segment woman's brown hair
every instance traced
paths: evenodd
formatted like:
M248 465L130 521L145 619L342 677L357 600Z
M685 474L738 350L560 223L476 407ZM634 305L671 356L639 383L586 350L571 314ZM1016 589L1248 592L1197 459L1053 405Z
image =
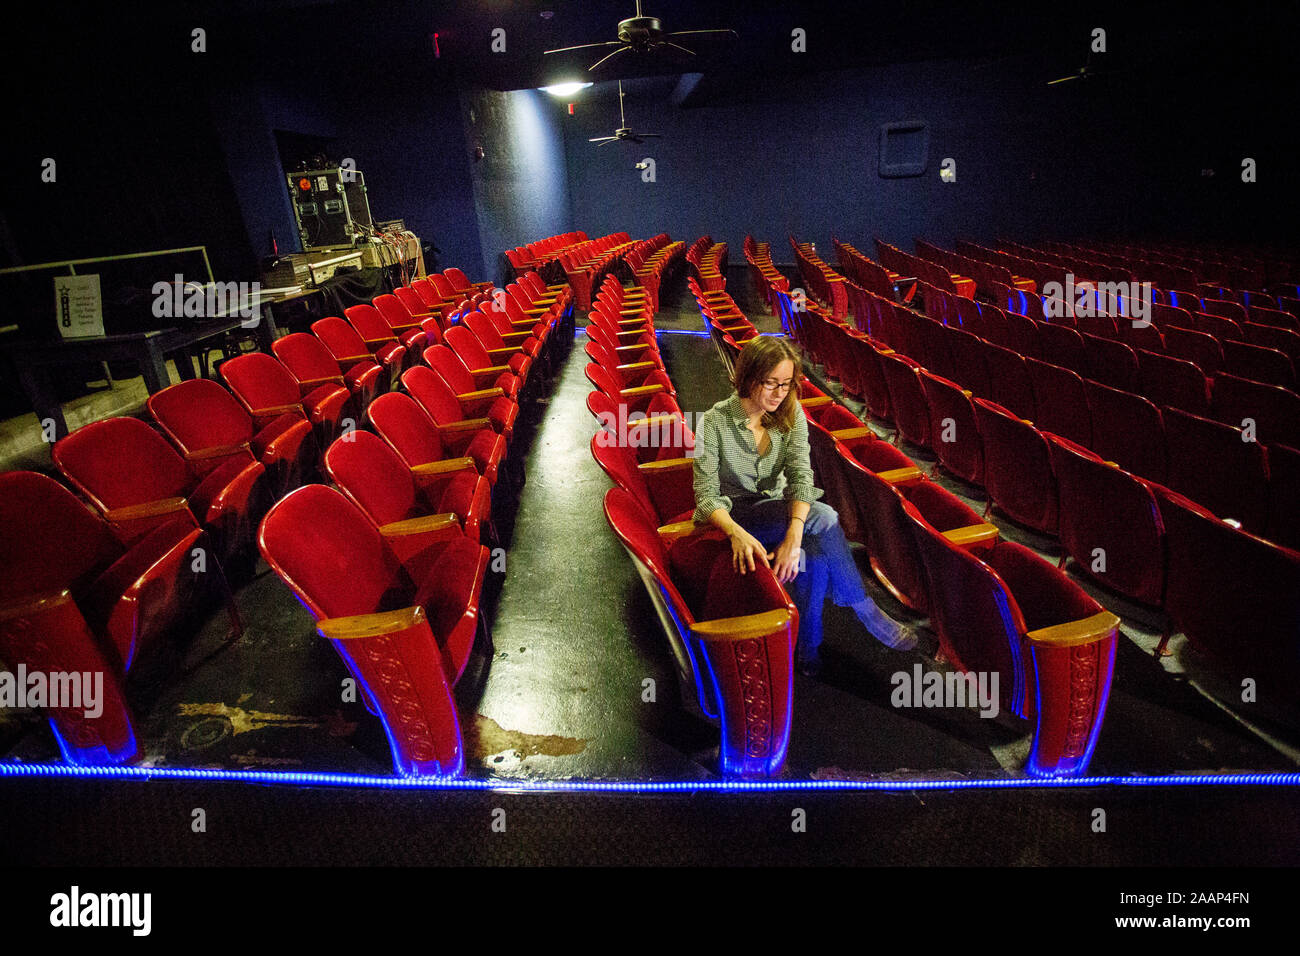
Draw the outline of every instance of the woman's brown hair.
M761 335L750 340L742 349L735 363L731 381L738 395L748 399L776 367L786 360L791 360L793 368L793 379L791 387L778 408L772 413L764 413L762 423L765 428L775 428L785 434L794 426L800 393L799 383L802 367L802 359L791 343L782 337Z

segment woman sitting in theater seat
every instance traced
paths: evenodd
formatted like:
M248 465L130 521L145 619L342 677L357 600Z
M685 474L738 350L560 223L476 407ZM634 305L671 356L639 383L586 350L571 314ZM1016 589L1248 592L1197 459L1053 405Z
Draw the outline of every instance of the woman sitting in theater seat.
M916 633L882 613L867 595L834 509L818 499L824 493L815 486L809 455L808 424L799 401L798 372L802 361L787 340L759 335L742 348L731 379L736 392L701 415L696 428L694 458L695 523L714 525L729 536L735 565L741 574L754 570L758 561L773 569L797 606L800 619L797 660L802 673L815 674L819 671L823 605L828 594L836 604L852 608L869 632L885 645L902 651L916 647ZM801 548L806 561L800 567Z

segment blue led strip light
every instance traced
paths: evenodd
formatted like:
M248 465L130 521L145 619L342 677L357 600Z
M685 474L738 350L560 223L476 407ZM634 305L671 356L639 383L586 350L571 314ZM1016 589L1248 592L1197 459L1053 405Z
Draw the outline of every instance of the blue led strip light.
M1078 788L1103 786L1132 787L1222 786L1300 786L1300 773L1260 773L1111 776L1043 779L1023 778L972 780L775 780L609 781L531 780L369 776L343 773L139 767L79 767L60 764L0 763L0 778L52 778L63 777L130 780L192 780L247 783L261 785L330 786L365 789L475 791L653 793L833 791L968 790Z

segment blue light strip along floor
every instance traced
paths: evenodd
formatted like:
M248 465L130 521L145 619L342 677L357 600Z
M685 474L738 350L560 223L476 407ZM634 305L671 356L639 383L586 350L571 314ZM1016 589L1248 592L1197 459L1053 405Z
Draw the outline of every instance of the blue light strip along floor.
M831 791L879 791L1123 787L1208 786L1279 786L1300 787L1300 773L1239 773L1111 776L1051 779L1021 778L970 780L762 780L612 781L528 780L452 778L407 778L316 772L134 767L80 767L61 764L28 764L0 763L0 778L78 778L136 780L194 780L290 786L333 786L368 789L474 791L648 793Z

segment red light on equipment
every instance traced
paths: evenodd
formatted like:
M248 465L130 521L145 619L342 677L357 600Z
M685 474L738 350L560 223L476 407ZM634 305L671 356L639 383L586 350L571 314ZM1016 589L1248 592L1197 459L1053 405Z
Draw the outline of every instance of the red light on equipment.
M311 181L307 178L303 178L298 181L298 186L301 191L311 191Z
M568 103L568 111L569 115L575 115L575 107L574 103Z

